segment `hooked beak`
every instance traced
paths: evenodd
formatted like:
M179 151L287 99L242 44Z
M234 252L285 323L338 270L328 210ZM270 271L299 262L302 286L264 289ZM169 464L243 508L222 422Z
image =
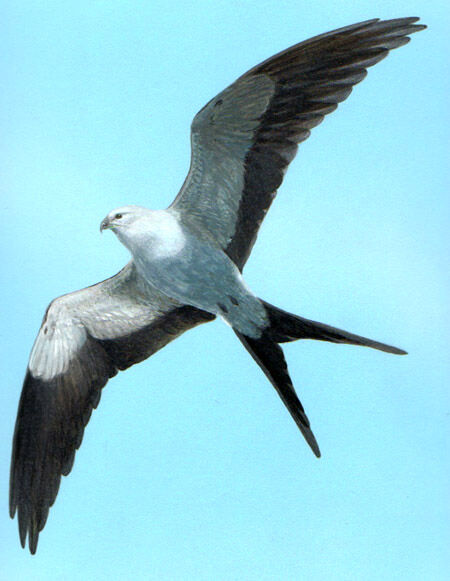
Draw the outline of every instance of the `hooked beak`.
M110 222L108 218L107 217L101 222L100 227L100 233L102 233L102 231L109 228L110 226Z

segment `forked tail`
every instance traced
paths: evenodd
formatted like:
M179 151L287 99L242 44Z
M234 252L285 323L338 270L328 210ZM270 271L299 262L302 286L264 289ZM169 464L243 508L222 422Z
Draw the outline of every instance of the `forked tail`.
M288 342L300 339L314 339L338 343L342 343L366 346L390 353L402 355L407 353L400 349L320 323L290 314L263 301L269 317L270 326L264 330L259 338L248 337L234 330L236 334L244 346L261 368L277 391L316 457L320 457L320 450L303 407L294 389L287 367L283 352L278 343Z

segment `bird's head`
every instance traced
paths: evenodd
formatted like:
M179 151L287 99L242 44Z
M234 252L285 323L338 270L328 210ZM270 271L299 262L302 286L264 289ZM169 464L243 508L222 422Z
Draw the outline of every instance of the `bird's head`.
M145 208L138 206L125 206L111 211L102 221L100 225L100 232L106 229L110 229L117 234L117 233L131 225L148 213L149 211Z
M176 217L171 213L165 210L152 210L138 206L126 206L112 210L100 224L100 231L107 229L112 230L123 244L134 254L134 252L145 247L158 247L162 245L166 248L175 241L183 245L184 235Z

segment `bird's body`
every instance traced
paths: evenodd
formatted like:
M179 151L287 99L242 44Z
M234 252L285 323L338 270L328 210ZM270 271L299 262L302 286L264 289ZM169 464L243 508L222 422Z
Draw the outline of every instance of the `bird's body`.
M248 288L238 268L217 244L207 238L200 239L187 224L183 224L177 211L172 209L164 210L150 210L139 207L128 206L114 210L104 222L104 227L111 228L131 253L138 272L147 283L170 298L222 317L231 326L239 332L252 337L259 337L269 322L266 311L261 302ZM115 219L118 214L121 218Z
M10 515L17 513L22 547L28 538L31 553L35 553L39 535L58 492L61 476L69 473L92 411L98 405L102 388L116 373L144 360L185 331L220 315L228 324L273 385L316 457L321 455L307 417L292 384L280 344L302 338L365 346L395 354L405 354L403 350L283 311L254 296L241 275L262 222L282 182L285 171L296 154L298 144L309 137L311 129L323 121L366 75L366 69L383 59L390 50L407 44L409 35L425 28L412 17L385 21L371 20L342 28L299 43L251 69L202 108L192 122L191 137L192 153L190 171L177 197L167 210L151 210L130 205L113 211L103 221L100 229L111 228L132 254L132 259L118 274L102 282L51 301L31 353L20 400L13 444L10 491Z

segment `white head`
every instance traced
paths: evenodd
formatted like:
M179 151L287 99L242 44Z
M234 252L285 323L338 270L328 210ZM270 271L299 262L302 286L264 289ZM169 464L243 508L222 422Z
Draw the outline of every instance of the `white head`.
M170 211L162 210L152 210L139 206L125 206L111 211L101 223L100 230L111 229L118 237L121 242L130 249L133 254L138 247L151 245L155 252L173 252L184 245L184 235L176 217Z
M100 225L100 232L106 229L110 229L117 234L121 230L132 224L152 212L152 211L140 206L131 205L118 208L109 212L107 216L102 221Z

